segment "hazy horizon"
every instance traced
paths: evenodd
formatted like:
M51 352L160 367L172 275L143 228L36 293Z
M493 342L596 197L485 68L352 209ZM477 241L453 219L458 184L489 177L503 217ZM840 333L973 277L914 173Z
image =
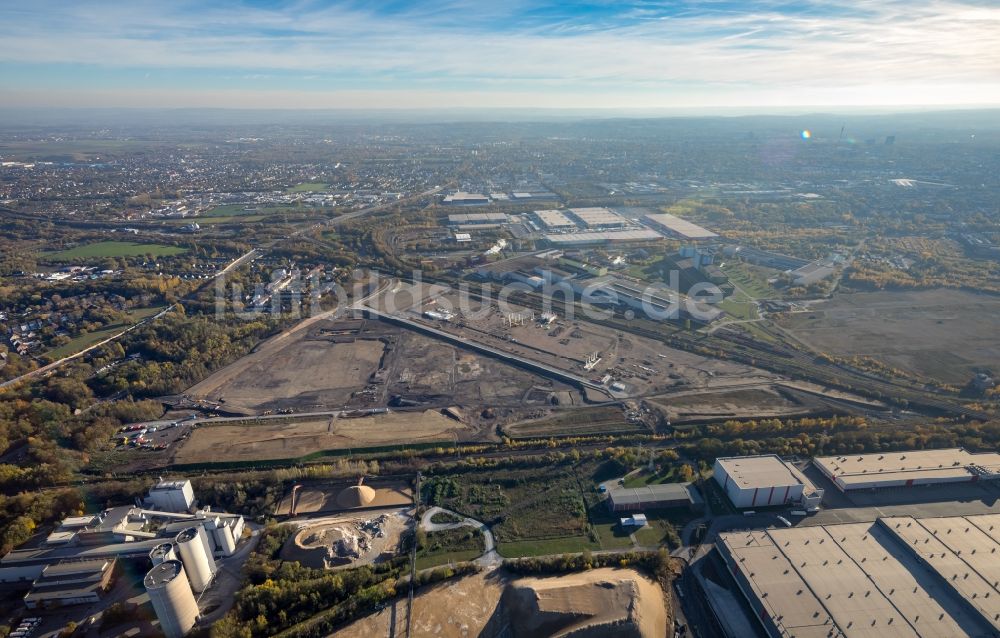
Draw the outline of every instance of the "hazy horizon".
M777 109L932 108L988 107L1000 105L1000 7L978 0L862 1L844 5L817 0L791 4L770 0L759 2L540 2L517 0L501 4L451 0L429 3L329 1L229 0L206 8L194 2L125 4L105 1L72 5L43 0L29 4L0 6L0 107L71 107L327 109L438 109L461 108L740 110L759 114Z

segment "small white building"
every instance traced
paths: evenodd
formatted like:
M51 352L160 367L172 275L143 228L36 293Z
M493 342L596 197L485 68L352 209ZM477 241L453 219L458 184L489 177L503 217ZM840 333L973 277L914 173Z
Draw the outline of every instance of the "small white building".
M782 460L776 455L762 455L758 456L726 457L717 459L714 466L713 477L726 493L733 505L739 509L748 508L788 505L801 505L809 509L818 508L823 494L822 490L817 490L807 478L793 465Z
M620 519L620 524L622 528L633 527L645 527L648 523L646 516L641 513L637 513L629 517Z
M189 512L194 503L194 494L190 480L165 481L161 479L156 485L151 488L146 501L147 506L151 509L168 512Z

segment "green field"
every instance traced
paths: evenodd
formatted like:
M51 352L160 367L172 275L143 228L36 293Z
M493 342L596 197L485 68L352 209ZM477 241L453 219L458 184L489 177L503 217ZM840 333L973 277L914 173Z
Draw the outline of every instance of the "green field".
M106 241L82 245L64 251L42 253L41 256L49 260L62 261L107 257L129 257L151 255L156 257L169 256L183 253L187 250L181 247L158 244L143 244L131 242L113 241Z
M139 309L129 313L129 320L91 332L77 336L67 343L51 350L44 354L54 359L59 359L74 354L110 337L128 327L161 311L163 307Z
M731 318L739 320L754 319L758 318L756 307L749 301L737 301L735 295L722 301L718 306L719 309L725 311Z
M424 483L422 492L426 503L455 510L490 525L497 541L499 553L506 557L549 555L588 550L612 550L631 549L634 544L628 530L621 529L618 513L609 512L604 496L597 489L598 483L622 474L625 470L618 462L606 460L586 460L530 467L484 468L432 476ZM662 538L668 534L665 529L658 533Z
M426 540L417 553L416 562L417 569L423 569L451 563L470 561L479 557L485 551L485 545L482 534L479 530L468 526L431 533L426 535Z
M672 549L680 546L680 534L685 524L695 517L693 513L680 509L672 510L648 510L644 512L647 518L648 524L634 531L633 535L639 545L646 546L665 545Z
M506 542L498 544L498 552L506 558L537 556L571 553L578 553L583 551L601 549L586 536L576 536L547 539L538 539Z
M766 278L759 272L753 269L745 263L737 262L728 262L723 269L723 270L732 282L754 299L759 299L773 297L775 296L775 292L767 282Z
M321 192L327 190L330 185L326 183L318 182L305 182L286 189L286 192L291 193L314 192Z

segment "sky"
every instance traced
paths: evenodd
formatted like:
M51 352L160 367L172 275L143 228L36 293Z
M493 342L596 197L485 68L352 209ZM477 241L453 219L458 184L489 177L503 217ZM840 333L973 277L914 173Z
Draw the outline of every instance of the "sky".
M752 0L539 2L535 0L443 0L436 2L404 2L396 0L217 0L202 3L180 0L111 2L104 0L31 0L0 2L0 107L167 107L405 109L503 108L590 109L741 109L764 112L775 108L877 106L978 107L1000 105L1000 0Z

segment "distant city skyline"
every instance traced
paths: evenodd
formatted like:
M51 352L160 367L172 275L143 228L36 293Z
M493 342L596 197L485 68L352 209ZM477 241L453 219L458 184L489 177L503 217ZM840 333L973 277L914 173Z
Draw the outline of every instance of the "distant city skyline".
M739 109L758 112L799 107L964 107L1000 105L1000 6L986 0L859 0L851 3L822 0L745 2L726 0L695 2L564 2L451 0L441 2L228 0L204 6L194 2L69 2L39 1L0 5L0 107L161 107L409 109L462 108L632 109Z

